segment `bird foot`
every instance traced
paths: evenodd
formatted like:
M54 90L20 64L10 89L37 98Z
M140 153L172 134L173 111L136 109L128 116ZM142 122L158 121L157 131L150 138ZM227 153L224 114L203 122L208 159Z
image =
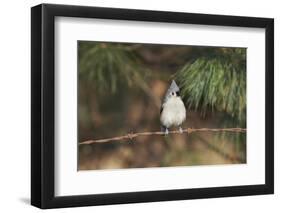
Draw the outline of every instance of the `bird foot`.
M165 135L166 137L169 133L169 131L167 127L165 130Z
M133 133L128 133L127 136L130 141L132 141L134 137Z
M179 132L182 133L183 133L182 127L179 127Z

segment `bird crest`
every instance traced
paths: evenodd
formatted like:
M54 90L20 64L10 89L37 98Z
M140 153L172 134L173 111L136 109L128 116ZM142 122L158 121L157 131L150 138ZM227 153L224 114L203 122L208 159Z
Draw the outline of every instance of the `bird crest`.
M165 95L163 102L164 103L165 103L172 92L179 92L180 90L178 86L175 81L176 80L173 80Z
M175 81L176 80L173 80L168 90L168 92L178 92L180 90L178 86Z

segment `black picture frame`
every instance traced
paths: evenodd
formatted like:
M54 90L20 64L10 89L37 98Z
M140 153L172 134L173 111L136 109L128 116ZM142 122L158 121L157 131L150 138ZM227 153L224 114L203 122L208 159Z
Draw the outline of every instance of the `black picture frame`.
M74 6L46 4L42 4L31 8L31 102L31 194L31 204L43 209L50 208L69 207L127 203L163 201L189 199L206 198L268 194L274 193L274 85L274 20L269 18L230 16L186 13L155 11L123 9L104 8L98 7ZM54 61L54 21L57 16L69 17L92 18L153 22L229 26L257 28L264 28L266 33L265 64L266 79L265 77L266 92L265 157L265 184L257 185L235 186L215 187L211 188L185 189L121 193L63 196L57 197L54 195L55 183L54 157L55 149L54 143L55 117L54 81L55 76Z

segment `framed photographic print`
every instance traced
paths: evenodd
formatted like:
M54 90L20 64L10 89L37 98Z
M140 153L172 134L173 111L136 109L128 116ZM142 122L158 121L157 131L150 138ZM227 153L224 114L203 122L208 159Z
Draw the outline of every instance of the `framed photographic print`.
M31 8L31 70L32 81L31 200L32 205L42 208L52 208L188 199L267 194L274 192L274 151L274 20L269 18L246 17L108 8L43 4Z

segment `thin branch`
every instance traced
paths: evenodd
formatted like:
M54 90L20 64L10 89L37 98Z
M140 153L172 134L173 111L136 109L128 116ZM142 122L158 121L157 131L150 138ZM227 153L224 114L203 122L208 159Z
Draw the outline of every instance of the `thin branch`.
M141 136L160 135L165 135L165 132L159 131L155 131L157 132L146 132L134 133L130 133L126 135L115 137L110 138L93 140L89 140L82 142L79 143L79 145L83 145L97 143L103 143L115 141L129 140L130 141L134 138ZM169 134L178 134L187 133L189 134L195 132L237 132L246 132L246 129L244 128L223 128L219 129L213 128L189 128L182 130L182 132L178 131L180 130L170 131L169 130Z

